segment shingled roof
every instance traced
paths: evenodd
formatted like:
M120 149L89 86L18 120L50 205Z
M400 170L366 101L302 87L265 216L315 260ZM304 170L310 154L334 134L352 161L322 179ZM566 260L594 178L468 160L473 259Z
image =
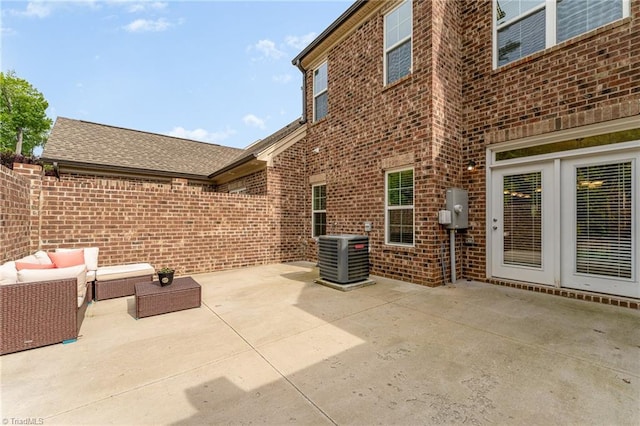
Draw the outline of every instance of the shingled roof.
M56 162L62 165L87 166L143 173L205 178L214 171L222 168L243 154L245 150L185 139L61 117L58 117L43 151L42 160Z

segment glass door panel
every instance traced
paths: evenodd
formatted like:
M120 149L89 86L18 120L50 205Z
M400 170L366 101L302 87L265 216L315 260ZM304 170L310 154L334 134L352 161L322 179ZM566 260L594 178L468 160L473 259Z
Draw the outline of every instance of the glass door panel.
M638 173L637 168L638 154L616 154L597 158L568 160L562 163L562 188L564 192L562 199L562 249L563 253L561 286L632 297L640 297L637 267L640 258L637 245L639 233L637 219L639 207L638 192Z

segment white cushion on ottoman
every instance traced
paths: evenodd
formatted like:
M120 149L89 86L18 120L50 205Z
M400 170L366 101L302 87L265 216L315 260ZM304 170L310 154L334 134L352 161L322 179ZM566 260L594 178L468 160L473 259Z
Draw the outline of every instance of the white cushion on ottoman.
M96 281L106 281L148 275L153 275L155 272L154 268L148 263L139 263L135 264L131 264L99 267L96 272Z

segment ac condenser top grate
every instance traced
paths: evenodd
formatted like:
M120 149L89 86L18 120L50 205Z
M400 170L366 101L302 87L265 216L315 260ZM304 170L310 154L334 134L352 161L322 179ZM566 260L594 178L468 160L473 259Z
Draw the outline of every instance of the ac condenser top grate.
M367 236L353 235L325 235L319 237L319 245L318 259L320 278L329 281L340 284L348 284L368 279L369 273L369 242Z

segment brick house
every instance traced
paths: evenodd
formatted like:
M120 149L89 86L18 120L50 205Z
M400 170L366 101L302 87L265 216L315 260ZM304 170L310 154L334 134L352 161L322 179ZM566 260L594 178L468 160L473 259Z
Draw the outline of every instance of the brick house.
M308 259L314 259L318 234L364 233L364 222L370 222L372 273L432 286L448 280L441 267L449 264L448 233L438 222L438 211L444 208L446 188L457 187L469 190L469 229L456 233L455 244L458 276L584 298L580 290L640 298L640 195L640 1L589 2L565 0L544 2L492 1L357 1L292 61L303 72L307 136L304 142Z
M6 214L13 226L2 234L0 261L37 249L98 244L105 264L135 261L178 265L179 273L203 272L255 264L296 260L316 260L319 234L369 234L371 273L435 287L449 281L450 233L437 221L449 187L468 190L469 228L453 233L456 276L637 308L640 295L640 1L610 0L604 3L573 0L528 2L510 1L435 0L357 1L292 61L303 74L303 118L241 150L68 119L58 119L43 155L57 165L61 178L40 177L28 167L17 169L30 180L1 171L3 197L12 200Z

